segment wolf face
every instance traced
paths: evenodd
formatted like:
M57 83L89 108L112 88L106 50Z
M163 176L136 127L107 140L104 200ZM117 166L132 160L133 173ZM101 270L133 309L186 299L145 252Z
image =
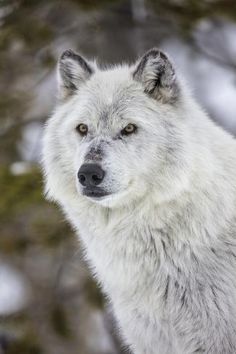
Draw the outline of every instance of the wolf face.
M156 49L152 49L133 65L125 65L113 67L103 70L98 68L96 64L88 62L80 56L69 50L63 53L59 61L58 70L59 92L59 103L47 126L44 144L44 162L47 184L46 188L49 196L59 201L67 197L79 202L82 197L91 202L106 206L120 206L134 201L149 193L154 193L158 200L168 199L187 186L190 167L190 149L188 135L181 84L176 77L173 67L166 55Z

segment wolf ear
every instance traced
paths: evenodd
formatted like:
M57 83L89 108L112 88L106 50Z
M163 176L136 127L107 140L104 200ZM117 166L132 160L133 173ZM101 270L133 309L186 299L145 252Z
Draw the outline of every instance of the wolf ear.
M155 48L153 48L143 55L143 56L136 64L136 66L133 72L133 78L138 81L143 85L145 93L149 94L153 98L161 101L164 103L174 103L178 99L179 93L179 86L177 82L175 72L173 67L167 56L162 52Z
M62 54L59 60L58 65L58 74L59 94L59 98L64 99L69 96L76 92L81 84L82 83L89 79L89 77L93 74L94 70L86 60L71 50L65 50Z

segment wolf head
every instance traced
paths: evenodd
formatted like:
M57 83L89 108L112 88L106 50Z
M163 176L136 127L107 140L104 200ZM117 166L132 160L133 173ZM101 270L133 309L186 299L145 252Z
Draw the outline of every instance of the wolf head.
M188 118L184 110L185 98L182 85L177 77L173 66L165 54L154 48L142 56L135 64L117 66L105 69L98 68L96 63L88 61L71 50L65 51L59 59L58 68L59 100L55 111L46 127L44 140L43 161L46 179L46 186L47 194L52 198L62 203L74 202L79 203L81 199L85 199L89 202L111 207L127 205L147 195L151 195L159 202L173 197L187 187L190 161L188 131L186 122Z

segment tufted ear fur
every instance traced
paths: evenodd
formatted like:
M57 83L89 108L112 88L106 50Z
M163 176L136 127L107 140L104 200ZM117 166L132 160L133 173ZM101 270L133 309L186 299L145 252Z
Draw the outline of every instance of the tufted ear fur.
M61 54L58 64L58 74L59 98L64 99L76 92L81 84L85 82L92 75L94 71L91 65L82 57L71 50L67 50Z
M168 58L164 53L157 49L153 48L143 55L141 59L139 59L135 66L133 73L133 78L142 84L144 88L145 93L149 94L153 98L161 101L164 103L174 103L178 98L180 89L176 78L175 71L171 63Z

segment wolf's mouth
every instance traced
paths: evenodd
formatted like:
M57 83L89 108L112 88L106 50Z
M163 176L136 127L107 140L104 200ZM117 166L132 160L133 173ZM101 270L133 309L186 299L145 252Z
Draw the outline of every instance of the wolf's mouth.
M88 197L95 198L100 198L108 195L110 194L101 188L97 187L92 187L94 188L83 188L82 193L84 195Z

